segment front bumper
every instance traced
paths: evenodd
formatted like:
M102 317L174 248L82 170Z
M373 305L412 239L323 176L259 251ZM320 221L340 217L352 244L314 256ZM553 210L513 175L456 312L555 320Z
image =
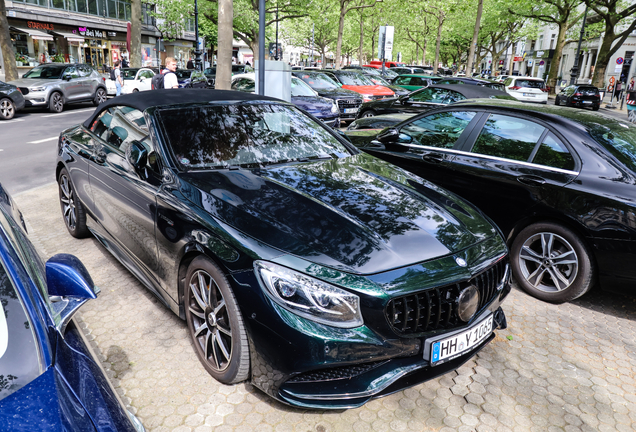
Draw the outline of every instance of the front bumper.
M231 282L248 329L250 344L252 384L275 399L294 406L322 409L340 409L358 407L373 398L384 396L437 377L455 369L471 358L495 337L494 332L469 351L444 363L433 366L425 355L429 353L431 340L460 333L493 313L493 329L503 329L507 326L501 303L510 291L510 272L506 271L501 283L491 290L492 296L469 323L451 328L401 335L391 329L386 317L387 300L376 297L361 298L365 325L351 329L336 328L304 319L284 309L271 301L260 288L253 272L235 273Z

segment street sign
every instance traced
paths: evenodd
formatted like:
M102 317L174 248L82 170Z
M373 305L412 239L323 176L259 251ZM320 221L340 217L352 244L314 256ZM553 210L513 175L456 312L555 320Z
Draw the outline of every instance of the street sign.
M623 57L619 57L616 59L616 63L619 65L623 64L624 60L624 58Z
M379 38L378 55L379 59L392 60L392 54L394 31L394 26L381 26L379 32ZM384 46L384 52L382 51Z

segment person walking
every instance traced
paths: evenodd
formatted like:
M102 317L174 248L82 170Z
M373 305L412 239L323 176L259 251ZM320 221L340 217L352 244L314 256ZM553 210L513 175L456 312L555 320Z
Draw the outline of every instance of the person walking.
M168 89L175 88L179 88L178 80L175 72L177 68L177 62L175 58L171 57L166 57L166 69L162 72L164 75L164 84L163 88Z
M119 68L120 64L119 60L114 61L114 72L116 91L116 96L120 96L123 85L123 80L120 67Z
M620 99L622 94L622 81L618 80L616 84L615 95L617 102L621 100Z
M194 59L190 58L189 59L186 66L187 69L191 70L195 68L194 65L193 60Z

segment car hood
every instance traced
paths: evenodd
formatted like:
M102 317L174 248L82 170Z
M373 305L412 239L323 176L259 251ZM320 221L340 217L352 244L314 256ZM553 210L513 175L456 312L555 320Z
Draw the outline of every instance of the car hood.
M337 115L330 112L333 105L333 100L327 98L312 96L292 96L291 101L293 104L303 109L317 117L322 117L329 116L333 117Z
M378 95L390 95L390 96L394 95L393 91L384 86L377 85L371 86L363 86L343 85L343 88L353 90L361 94Z
M473 207L450 193L368 154L361 153L346 158L275 166L267 169L207 171L180 174L183 194L211 215L247 235L286 253L326 266L358 274L378 273L455 253L497 234L496 229Z
M20 79L8 82L11 84L20 87L28 87L48 85L57 84L62 80L58 79L32 79L26 78L24 79Z
M50 432L61 432L70 430L85 431L95 431L94 425L85 411L66 384L63 378L59 376L55 368L49 368L47 371L28 384L4 399L0 400L0 423L6 425L1 428L15 432L29 432L33 431Z
M354 91L342 88L334 88L332 89L325 89L317 90L320 96L332 98L345 98L358 99L360 98L360 94Z

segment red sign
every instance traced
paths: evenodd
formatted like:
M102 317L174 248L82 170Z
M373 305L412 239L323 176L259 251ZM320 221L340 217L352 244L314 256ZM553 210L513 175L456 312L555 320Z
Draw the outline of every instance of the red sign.
M36 22L28 21L26 25L30 28L45 30L54 30L54 28L53 24L38 23Z
M523 57L518 56L520 57L515 56L513 60L515 62L520 62L524 61Z
M616 63L619 65L623 64L624 60L624 58L620 57L619 56L616 60Z

